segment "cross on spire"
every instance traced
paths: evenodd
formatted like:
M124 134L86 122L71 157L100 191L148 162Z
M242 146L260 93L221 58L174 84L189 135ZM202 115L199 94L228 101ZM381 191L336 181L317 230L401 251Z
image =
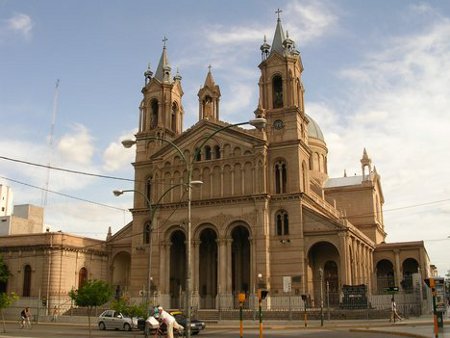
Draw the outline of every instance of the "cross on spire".
M166 48L166 41L168 41L167 37L165 35L164 38L162 40L163 44L163 48Z
M210 65L208 67L210 73L211 71L212 66Z
M277 11L274 12L278 15L278 20L280 20L280 13L282 13L282 10L278 8Z

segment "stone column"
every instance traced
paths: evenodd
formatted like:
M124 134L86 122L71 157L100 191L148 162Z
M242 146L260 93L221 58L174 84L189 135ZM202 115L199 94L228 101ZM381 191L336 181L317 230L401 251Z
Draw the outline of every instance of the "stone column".
M340 272L339 270L340 278L340 283L339 287L340 287L345 284L349 284L349 274L350 276L349 269L350 265L349 263L350 259L348 250L347 246L348 247L346 239L347 237L345 232L338 232L338 237L340 245Z
M399 249L395 249L394 252L395 259L394 266L395 276L395 280L396 286L400 287L400 283L402 280L403 279L401 266L400 259L400 251Z
M194 269L193 274L194 278L193 279L193 285L192 289L194 294L198 293L199 281L199 271L201 267L200 268L199 257L199 250L201 242L200 240L193 240L193 268Z
M225 293L226 289L226 277L227 273L226 268L227 270L226 257L226 239L224 238L218 238L220 239L216 239L216 241L218 248L218 291L219 295Z

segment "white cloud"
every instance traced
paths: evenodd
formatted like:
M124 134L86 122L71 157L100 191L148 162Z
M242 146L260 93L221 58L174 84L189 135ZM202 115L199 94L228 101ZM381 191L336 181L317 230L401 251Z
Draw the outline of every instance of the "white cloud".
M21 34L22 35L26 38L30 38L32 30L33 24L30 16L27 15L22 13L18 13L6 21L6 29L15 33Z
M339 20L335 10L330 3L321 1L292 1L286 8L286 21L296 25L289 29L289 35L298 39L304 44L317 39L330 33L336 26Z
M89 133L88 129L84 126L80 124L75 124L72 128L71 132L64 135L60 140L57 145L58 155L65 161L75 164L82 165L86 165L90 163L94 153L93 138Z
M246 43L254 41L258 41L262 39L261 33L262 29L261 27L253 27L237 26L229 28L227 25L226 27L217 25L208 28L207 36L208 40L214 44L218 45L239 44Z
M288 3L286 10L282 13L282 23L284 30L289 30L289 36L293 39L300 39L303 44L326 35L334 30L339 20L335 10L330 3L323 1L299 1L295 0ZM262 42L263 34L267 34L268 43L271 43L272 36L276 22L274 17L274 20L264 26L258 24L250 23L246 26L227 26L217 25L206 27L203 33L212 44L217 45L223 56L223 48L240 46L255 42ZM285 26L285 23L289 23L289 27ZM285 19L283 19L286 12Z
M128 139L134 139L134 135L137 131L135 130L121 136L119 141L110 143L106 149L103 154L103 169L108 172L116 171L122 168L130 167L130 163L134 161L135 151L135 147L128 149L124 148L122 144L121 145L121 140Z
M369 51L366 58L360 65L343 70L340 74L343 81L348 85L345 103L335 102L310 104L311 111L318 111L318 117L311 113L323 129L330 155L329 170L332 176L341 176L345 168L350 175L361 171L359 162L363 147L367 147L369 155L381 176L385 199L385 223L389 241L419 240L433 238L447 238L448 230L442 225L447 223L448 209L433 205L418 209L414 208L390 212L389 210L448 198L450 182L448 173L450 145L450 114L448 114L450 77L446 70L450 68L450 20L435 18L433 25L418 33L384 40L373 50ZM446 254L436 246L426 245L433 262L433 255L442 256ZM333 107L337 117L328 121L330 114L327 107ZM450 268L448 264L438 268L445 270ZM334 158L340 159L336 164Z
M223 109L221 111L223 112L221 118L223 120L229 120L229 116L230 116L242 111L246 111L249 112L248 108L250 108L253 103L252 101L255 95L254 90L255 90L254 85L249 85L242 83L236 83L231 85L229 89L230 93L229 94L230 98L222 105ZM254 109L256 109L256 101L254 104ZM243 119L241 116L239 121Z

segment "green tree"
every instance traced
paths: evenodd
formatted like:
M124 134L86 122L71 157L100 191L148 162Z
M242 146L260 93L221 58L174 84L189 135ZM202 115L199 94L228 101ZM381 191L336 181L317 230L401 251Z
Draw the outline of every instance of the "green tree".
M10 273L7 266L6 265L3 260L3 258L4 257L0 256L0 283L6 283L10 275Z
M132 305L126 297L121 297L117 300L113 300L111 304L111 308L116 311L120 312L124 315L131 317L140 317L144 318L146 315L146 308L144 304L139 305L133 304Z
M8 307L20 298L13 292L9 294L5 293L0 293L0 311L2 319L3 333L7 332L6 331L5 321L3 311L3 309Z
M98 306L100 306L106 303L111 299L113 295L113 291L111 286L107 283L103 281L99 280L88 280L78 290L71 290L69 293L70 298L75 302L75 305L82 307L87 307L88 317L89 333L89 337L91 337L91 317L92 309Z
M3 309L8 307L18 299L18 296L14 293L9 294L9 295L5 292L0 292L0 311L2 320L3 330L4 334L6 332L6 328L5 323ZM7 283L8 279L11 274L3 260L3 256L0 256L0 283Z

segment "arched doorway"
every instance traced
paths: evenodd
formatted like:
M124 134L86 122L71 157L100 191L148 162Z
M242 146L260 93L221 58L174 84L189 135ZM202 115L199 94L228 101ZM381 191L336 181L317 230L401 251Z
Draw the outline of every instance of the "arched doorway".
M115 255L113 260L112 267L112 282L114 289L120 291L120 295L124 294L128 291L130 274L131 258L130 253L122 251Z
M217 236L216 232L211 227L203 230L200 234L199 261L199 284L200 306L202 308L216 308L217 284L217 263L218 259Z
M249 232L247 228L241 225L236 227L231 231L232 243L232 291L235 296L240 292L249 293L250 289L250 251Z
M185 289L186 273L186 239L185 234L180 230L176 230L178 231L173 232L170 238L171 243L170 250L170 290L169 288L171 302L170 305L171 308L182 308L182 298Z
M312 298L313 306L319 306L321 298L321 287L322 289L322 298L325 303L328 293L329 295L330 305L337 305L339 302L339 268L338 263L340 260L340 256L336 247L332 244L328 242L323 241L315 244L311 247L308 253L308 260L307 285L308 293ZM327 292L326 285L327 280L329 287L329 292ZM322 271L322 281L320 277Z
M386 287L395 287L394 272L393 265L390 261L386 259L382 259L377 263L376 267L377 285L377 289L378 293L382 293Z
M403 277L401 284L403 290L409 292L413 291L413 275L414 273L418 273L419 264L418 264L417 260L416 260L412 258L405 259L402 265Z

